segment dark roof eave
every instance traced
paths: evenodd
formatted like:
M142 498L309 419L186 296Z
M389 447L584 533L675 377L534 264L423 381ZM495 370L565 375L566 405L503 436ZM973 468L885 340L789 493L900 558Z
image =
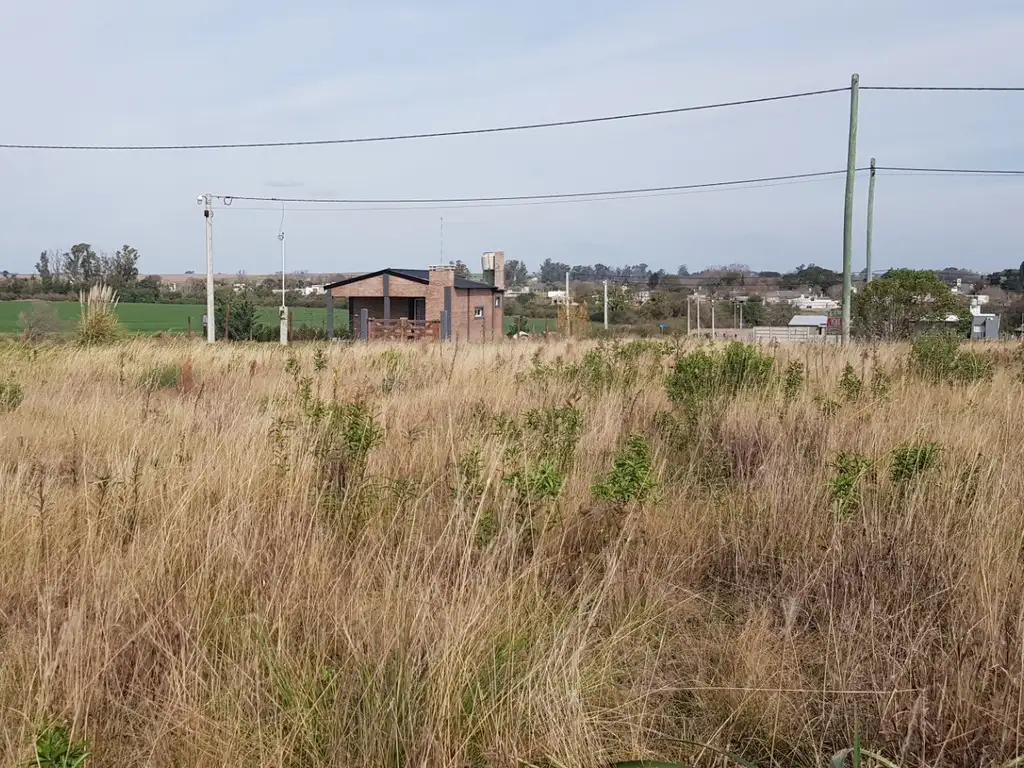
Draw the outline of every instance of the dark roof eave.
M429 285L429 277L421 277L415 273L424 270L411 270L390 267L371 272L365 273L324 285L324 290L329 290L386 274L405 279L425 285ZM505 289L488 284L456 276L455 287L465 289L486 289L496 292L504 293Z

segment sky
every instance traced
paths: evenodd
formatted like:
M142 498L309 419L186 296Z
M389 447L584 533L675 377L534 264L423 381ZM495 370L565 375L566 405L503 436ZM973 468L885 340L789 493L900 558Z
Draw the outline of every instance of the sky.
M1024 85L1024 4L1017 0L861 0L855 4L806 0L687 2L683 0L521 0L515 3L460 0L348 2L344 0L208 0L202 3L141 3L136 0L0 0L0 70L5 73L0 143L149 144L300 140L453 130L644 111L845 86L856 71L863 85ZM85 242L110 253L126 242L139 249L143 273L205 272L204 222L196 194L318 198L468 197L542 194L697 183L840 169L846 167L849 94L841 93L802 100L549 130L348 146L151 153L0 151L0 268L30 273L40 251ZM654 269L744 263L757 270L787 270L811 262L839 270L842 260L844 180L839 177L801 184L570 204L413 210L346 210L295 204L283 211L289 271L347 272L391 266L413 268L460 259L476 270L483 251L500 250L535 269L546 258L573 264L648 264ZM878 176L873 260L876 268L962 266L988 272L1021 264L1024 179ZM955 167L1024 168L1024 94L864 92L860 99L858 164ZM213 217L216 272L260 274L280 270L281 206L236 201ZM863 267L868 177L856 181L854 267Z

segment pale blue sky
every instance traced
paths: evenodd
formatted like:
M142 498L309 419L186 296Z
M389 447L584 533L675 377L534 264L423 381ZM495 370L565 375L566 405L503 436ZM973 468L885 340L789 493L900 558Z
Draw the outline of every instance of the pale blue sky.
M684 0L472 2L353 2L208 0L202 3L143 3L136 0L0 0L0 68L5 73L0 143L181 143L309 139L466 128L654 109L846 85L855 70L865 84L1024 85L1024 5L1018 0L861 0L855 4L808 0L690 2ZM841 168L845 165L848 96L840 94L809 100L629 122L523 133L355 146L149 154L0 152L0 268L29 272L40 250L85 241L110 252L126 241L140 249L143 272L204 271L203 221L196 193L313 197L434 197L509 195L678 184ZM289 268L328 271L424 266L439 259L439 217L445 215L444 256L477 266L481 251L500 249L534 267L547 257L572 263L646 263L668 269L737 262L780 271L808 261L840 267L844 182L839 178L793 186L566 205L411 211L288 211ZM988 271L1021 263L1024 179L882 178L878 184L876 266L969 266ZM881 165L1024 167L1024 95L863 93L859 164L876 155ZM218 272L279 270L278 212L253 211L239 203L215 217ZM862 265L866 181L858 179L856 265Z

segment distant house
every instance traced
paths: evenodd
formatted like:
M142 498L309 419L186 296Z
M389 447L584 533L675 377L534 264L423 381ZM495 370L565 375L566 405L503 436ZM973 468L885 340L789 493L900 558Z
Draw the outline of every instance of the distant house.
M349 303L349 331L353 337L363 340L386 339L408 340L425 338L477 342L503 339L504 252L484 253L484 281L478 281L458 276L452 266L433 266L428 269L387 268L337 281L324 286L328 299L328 334L333 337L333 299L346 298Z
M796 315L790 321L788 325L791 328L806 328L820 335L824 334L828 325L829 316L823 315Z
M824 296L809 296L802 294L798 297L789 299L789 304L799 310L806 310L828 311L838 309L840 305L839 302Z

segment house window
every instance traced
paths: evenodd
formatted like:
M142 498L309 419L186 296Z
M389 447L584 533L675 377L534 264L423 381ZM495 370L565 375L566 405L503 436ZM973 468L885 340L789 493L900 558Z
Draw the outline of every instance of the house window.
M474 319L484 319L484 306L476 306L474 309Z
M501 294L495 294L494 299L494 307L499 309L502 305L502 298Z

